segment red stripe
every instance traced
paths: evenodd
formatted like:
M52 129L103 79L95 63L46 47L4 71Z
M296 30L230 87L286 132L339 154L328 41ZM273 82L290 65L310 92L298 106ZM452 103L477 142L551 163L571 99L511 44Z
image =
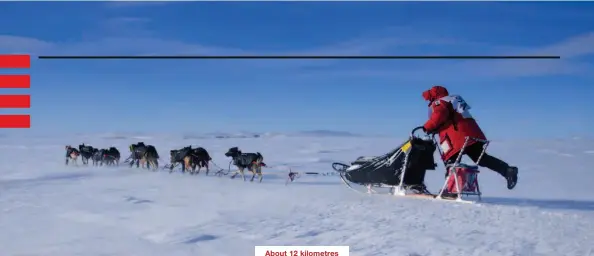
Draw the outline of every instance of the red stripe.
M30 128L30 115L0 115L0 128Z
M30 68L30 56L28 55L0 55L0 68Z
M30 108L30 95L0 95L0 108Z
M30 88L30 76L28 75L0 75L0 88Z

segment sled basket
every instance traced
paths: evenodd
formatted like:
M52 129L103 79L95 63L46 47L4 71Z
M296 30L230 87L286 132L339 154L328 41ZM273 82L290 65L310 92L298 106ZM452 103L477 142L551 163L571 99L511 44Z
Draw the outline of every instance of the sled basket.
M446 164L447 176L443 186L437 197L440 198L443 194L456 195L457 198L461 198L463 195L470 196L477 196L479 201L481 200L482 193L481 193L478 179L479 169L478 165L470 165L461 163L461 158L470 140L483 143L483 149L479 157L476 162L479 164L489 144L489 141L470 137L466 137L463 145L458 156L453 163ZM440 154L444 154L443 153L440 149Z
M433 140L429 140L412 137L397 148L384 155L375 157L360 157L349 165L338 163L333 163L333 168L338 172L349 182L361 185L384 186L393 186L400 185L403 178L403 185L419 185L424 183L424 178L426 170L435 170L436 165L433 156L436 146ZM404 177L401 177L404 170Z
M478 175L480 172L478 166L462 164L457 165L448 167L451 172L447 179L446 192L451 193L458 193L459 190L462 194L471 195L478 194L480 190L478 182Z

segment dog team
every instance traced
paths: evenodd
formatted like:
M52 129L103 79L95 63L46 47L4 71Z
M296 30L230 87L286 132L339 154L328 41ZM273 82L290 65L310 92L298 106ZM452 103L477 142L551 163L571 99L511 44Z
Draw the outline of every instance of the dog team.
M78 165L77 160L80 155L83 164L87 165L90 159L94 166L103 166L104 164L110 166L119 166L120 160L120 153L114 146L107 149L99 149L83 143L77 149L69 145L66 146L66 165L71 164ZM199 174L202 168L206 168L206 176L209 172L209 163L212 159L207 151L201 147L194 148L188 146L183 148L175 150L170 150L170 163L164 167L169 169L170 174L175 167L180 164L184 174L187 170L190 174ZM240 173L245 182L244 170L248 169L252 174L251 180L252 182L257 174L260 183L262 180L262 167L267 166L263 161L263 156L259 152L253 153L244 153L237 147L231 147L225 155L231 158L233 165L238 168L231 176L232 180ZM130 156L123 162L132 167L135 163L137 168L141 167L154 170L157 170L159 166L158 160L159 156L156 149L153 145L145 145L143 141L129 146Z

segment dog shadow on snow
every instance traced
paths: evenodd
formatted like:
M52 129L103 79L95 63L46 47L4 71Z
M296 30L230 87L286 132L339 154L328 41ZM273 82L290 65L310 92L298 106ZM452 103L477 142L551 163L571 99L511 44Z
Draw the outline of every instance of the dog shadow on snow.
M289 184L296 186L305 185L310 186L321 186L344 185L339 181L301 181L297 180Z
M80 172L76 173L65 173L51 174L28 178L11 180L3 180L5 181L0 180L0 185L9 187L13 186L32 185L40 183L44 183L48 182L57 181L78 180L92 176L92 173L84 172L86 173Z
M539 199L517 198L488 197L487 197L484 197L483 200L486 203L496 205L510 206L531 207L539 208L545 210L558 210L562 209L566 210L589 211L594 212L594 201L577 200L555 199Z

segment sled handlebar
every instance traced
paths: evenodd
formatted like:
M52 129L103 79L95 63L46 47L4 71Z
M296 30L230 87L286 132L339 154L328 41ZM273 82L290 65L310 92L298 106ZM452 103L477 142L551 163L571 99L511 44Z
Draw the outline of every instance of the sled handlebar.
M415 137L415 133L418 131L423 129L424 127L422 126L421 126L414 128L411 132L411 138L414 137Z

